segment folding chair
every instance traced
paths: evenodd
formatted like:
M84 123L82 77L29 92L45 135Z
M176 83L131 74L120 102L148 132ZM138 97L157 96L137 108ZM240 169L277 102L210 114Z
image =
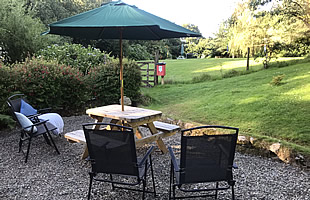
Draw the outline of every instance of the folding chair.
M112 189L118 188L123 189L138 191L142 192L142 199L145 199L145 193L152 193L156 196L155 184L152 163L151 154L154 148L152 146L143 157L137 159L134 135L132 128L108 123L90 123L88 124L83 124L83 128L89 153L92 168L90 173L90 182L89 186L88 199L90 199L93 180L104 182L111 183ZM146 190L147 180L147 171L150 167L151 171L151 175L153 186L153 191ZM95 126L108 126L108 128L94 129ZM141 182L143 187L142 190L133 186L141 184ZM104 176L99 177L99 174ZM129 177L129 180L125 179Z
M7 103L10 108L13 116L15 114L12 112L17 112L21 113L26 116L33 122L38 122L40 121L38 118L39 115L47 112L51 110L51 108L38 109L38 110L33 108L29 103L26 98L24 94L16 94L9 97Z
M175 155L171 147L168 148L171 158L170 182L169 193L169 199L197 198L198 197L214 196L216 200L219 191L222 190L232 189L232 199L234 199L234 188L235 180L233 180L233 175L232 170L236 144L239 129L237 128L221 126L201 126L199 127L187 129L181 131L181 150L179 159L176 159ZM195 132L200 131L203 133L207 133L211 129L208 134L204 134L197 136L193 136ZM176 188L180 190L180 194L176 198ZM189 193L192 193L188 196L184 196ZM213 133L217 131L217 135Z
M47 120L34 123L28 118L24 115L20 113L16 112L14 112L14 118L18 123L21 127L21 134L19 144L19 152L21 151L25 154L25 162L26 164L28 159L31 143L33 138L38 136L43 135L47 144L51 145L50 141L51 141L57 153L60 154L59 150L58 149L51 136L50 132L58 128L49 123L47 123ZM28 141L28 145L26 153L22 150L22 146L25 141Z

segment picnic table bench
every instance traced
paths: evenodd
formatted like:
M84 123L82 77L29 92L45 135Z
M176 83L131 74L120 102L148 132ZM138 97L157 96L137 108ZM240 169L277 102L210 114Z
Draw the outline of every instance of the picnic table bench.
M166 123L158 121L154 121L153 123L155 128L157 129L157 133L152 135L147 136L140 139L136 139L136 147L140 147L144 145L158 140L159 139L167 137L173 135L180 130L180 127L176 125ZM69 142L86 143L86 141L83 130L81 129L82 130L77 130L70 132L66 133L64 136ZM147 126L146 124L142 126Z

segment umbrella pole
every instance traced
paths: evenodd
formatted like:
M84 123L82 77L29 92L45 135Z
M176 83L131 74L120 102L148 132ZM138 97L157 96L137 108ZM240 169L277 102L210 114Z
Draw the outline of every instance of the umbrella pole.
M123 30L121 27L120 32L120 42L119 40L120 50L119 58L120 66L120 78L121 88L120 86L121 94L121 103L122 111L124 111L124 95L123 84L124 86L123 81L123 71L122 56L122 34Z

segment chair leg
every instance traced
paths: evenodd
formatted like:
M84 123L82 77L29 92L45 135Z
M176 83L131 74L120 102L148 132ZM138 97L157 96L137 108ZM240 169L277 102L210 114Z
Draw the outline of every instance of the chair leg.
M171 160L170 171L170 179L169 183L170 181L169 186L169 200L171 199L171 191L172 185L173 173L173 169L172 162Z
M90 174L90 181L88 193L88 200L90 199L91 194L91 190L93 178L93 174L91 172Z
M148 165L148 161L146 161L145 166L144 176L142 181L143 183L143 190L142 199L144 200L145 198L145 190L146 186L147 174Z
M47 131L47 133L55 149L58 154L60 154L60 153L53 139L52 140L52 136L51 136L49 131Z
M30 136L29 140L28 143L29 141L26 154L25 162L26 164L28 159L30 148L32 137L33 136Z
M234 187L235 186L231 186L232 188L232 199L235 200Z
M217 199L218 193L218 189L217 191L219 184L220 183L216 182L216 186L215 195L215 199Z
M144 200L145 198L145 190L146 184L146 180L144 180L146 179L142 180L143 184L143 190L142 199Z
M154 177L153 166L151 156L150 154L150 161L151 173L152 181L153 185L154 197L156 197L156 192L155 181Z
M113 181L112 173L111 175L110 173L110 177L112 189L113 191L115 189L114 184L112 181Z
M173 199L177 198L175 197L175 193L176 185L173 185Z
M22 132L21 135L19 143L19 152L21 152L23 140L24 135Z
M48 145L51 145L50 140L49 140L47 135L45 134L43 134L43 136L45 140Z

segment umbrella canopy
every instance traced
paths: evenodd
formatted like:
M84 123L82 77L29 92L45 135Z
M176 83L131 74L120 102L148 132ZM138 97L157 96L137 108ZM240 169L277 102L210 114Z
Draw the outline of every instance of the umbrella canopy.
M169 38L192 37L198 37L202 36L183 27L139 9L135 6L128 5L121 1L105 3L100 7L56 22L49 25L50 29L48 33L53 34L64 35L78 38L97 39L120 39L120 29L122 29L122 39L135 40L157 40Z
M133 40L157 40L170 38L193 37L200 37L201 35L176 24L156 16L137 8L136 6L129 5L121 1L105 3L100 7L56 22L49 25L50 30L45 33L69 36L76 38L95 39L120 39L120 69L121 91L122 110L124 110L123 99L123 77L122 54L122 39Z

